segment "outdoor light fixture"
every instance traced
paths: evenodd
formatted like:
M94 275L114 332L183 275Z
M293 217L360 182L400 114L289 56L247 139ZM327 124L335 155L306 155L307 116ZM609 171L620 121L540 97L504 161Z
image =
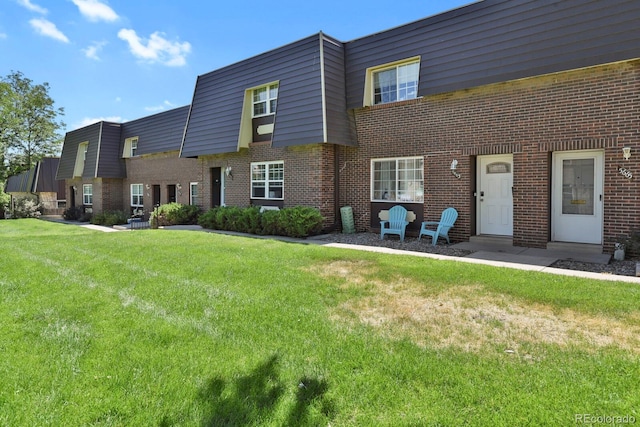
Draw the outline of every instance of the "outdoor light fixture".
M625 147L622 149L623 153L623 158L628 161L631 156L631 147Z
M227 165L227 167L225 169L225 176L233 178L233 172L231 166Z
M462 178L461 177L461 174L456 171L457 167L458 161L454 159L451 164L450 169L451 169L451 173L458 179Z

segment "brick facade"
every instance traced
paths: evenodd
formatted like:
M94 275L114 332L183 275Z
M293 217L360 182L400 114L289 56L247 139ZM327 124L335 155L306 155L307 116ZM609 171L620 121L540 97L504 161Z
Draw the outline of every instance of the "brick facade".
M352 205L357 230L369 229L371 222L370 181L371 159L414 156L424 156L425 196L423 215L426 220L437 220L442 210L450 205L456 207L461 216L450 234L455 241L465 240L476 232L475 171L478 156L493 154L513 154L513 239L516 246L545 247L550 238L551 169L553 153L574 150L601 150L604 154L604 247L609 251L621 235L640 229L637 178L627 179L617 171L622 165L640 175L640 157L638 127L638 94L640 90L640 61L629 61L550 75L490 85L402 102L358 109L355 113L359 148L338 148L340 175L340 204ZM453 159L457 159L461 180L451 176L450 165ZM633 155L629 161L622 160L623 146L631 147Z
M211 168L220 168L223 172L227 167L231 168L232 176L223 176L224 196L224 205L245 207L251 205L275 205L284 207L307 206L318 208L325 219L325 226L330 228L335 222L335 208L334 158L335 146L328 144L315 144L273 149L268 143L253 143L249 149L243 149L237 153L200 157L199 162L203 182L202 207L206 209L212 207L212 195ZM269 162L272 161L284 161L284 200L263 200L251 199L251 173L250 168L252 162Z
M168 186L176 185L176 202L183 204L190 204L190 183L199 182L199 188L202 192L202 172L196 159L178 158L178 151L134 157L126 159L127 179L121 180L120 193L114 200L119 200L123 210L128 212L131 208L131 184L143 184L143 202L145 214L153 209L152 189L154 185L160 185L160 204L168 204Z

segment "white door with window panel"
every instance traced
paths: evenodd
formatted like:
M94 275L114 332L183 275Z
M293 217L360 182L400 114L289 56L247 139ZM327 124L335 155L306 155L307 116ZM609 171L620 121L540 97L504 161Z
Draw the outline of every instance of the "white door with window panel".
M513 179L513 155L482 156L478 158L478 189L476 194L478 203L478 234L489 235L513 236L513 199L512 195Z
M603 226L603 151L585 151L583 152L570 152L554 153L553 158L552 187L552 241L592 244L602 244Z

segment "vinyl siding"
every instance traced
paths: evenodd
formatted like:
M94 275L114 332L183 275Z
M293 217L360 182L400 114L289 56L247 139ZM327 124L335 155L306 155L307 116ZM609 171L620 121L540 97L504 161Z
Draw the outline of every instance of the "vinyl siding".
M635 41L640 13L640 3L633 0L592 1L578 0L485 0L442 14L346 43L347 73L347 103L349 108L362 107L366 68L419 55L421 59L419 96L458 90L477 86L590 66L627 59L640 57L640 47Z
M357 145L355 139L355 132L347 114L346 102L345 63L343 44L335 40L324 37L323 44L325 76L326 121L327 129L327 142L336 144L353 146Z
M276 81L279 81L278 103L272 138L272 146L279 147L325 142L323 122L320 49L321 34L317 34L302 40L198 77L181 152L181 157L192 157L200 155L236 152L238 148L238 140L243 110L243 103L246 90ZM344 92L340 93L332 88L331 95L337 94L344 100ZM345 117L341 121L346 122L346 110L342 110Z
M94 177L99 178L122 178L126 177L124 160L121 157L122 152L120 148L120 135L122 125L113 123L103 122L102 127L99 156L97 156L98 166ZM91 152L91 143L88 151ZM85 166L85 173L87 172Z
M89 148L83 174L84 177L93 177L95 169L95 159L92 163L93 169L88 166L90 153L93 152L94 157L97 153L98 145L102 122L99 122L67 133L65 137L56 179L72 179L75 165L78 147L80 143L89 142Z
M34 182L36 171L36 167L29 170L19 174L8 177L6 182L4 191L7 193L29 193L34 191Z
M185 106L128 122L123 124L120 139L120 148L119 157L121 157L124 149L124 142L127 138L138 137L138 142L137 155L153 154L179 150L183 135L189 110L189 106Z
M37 181L35 187L34 192L58 192L59 183L56 179L56 174L59 163L59 158L44 158L37 164Z

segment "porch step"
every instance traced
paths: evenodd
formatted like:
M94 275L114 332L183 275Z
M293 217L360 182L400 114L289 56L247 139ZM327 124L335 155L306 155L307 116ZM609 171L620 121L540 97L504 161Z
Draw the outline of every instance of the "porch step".
M478 235L474 236L469 236L469 243L497 246L503 245L506 246L513 246L513 241L512 237L508 236L486 235Z
M562 242L547 242L547 249L549 250L560 251L573 253L594 254L603 254L603 245L589 244L572 243Z

